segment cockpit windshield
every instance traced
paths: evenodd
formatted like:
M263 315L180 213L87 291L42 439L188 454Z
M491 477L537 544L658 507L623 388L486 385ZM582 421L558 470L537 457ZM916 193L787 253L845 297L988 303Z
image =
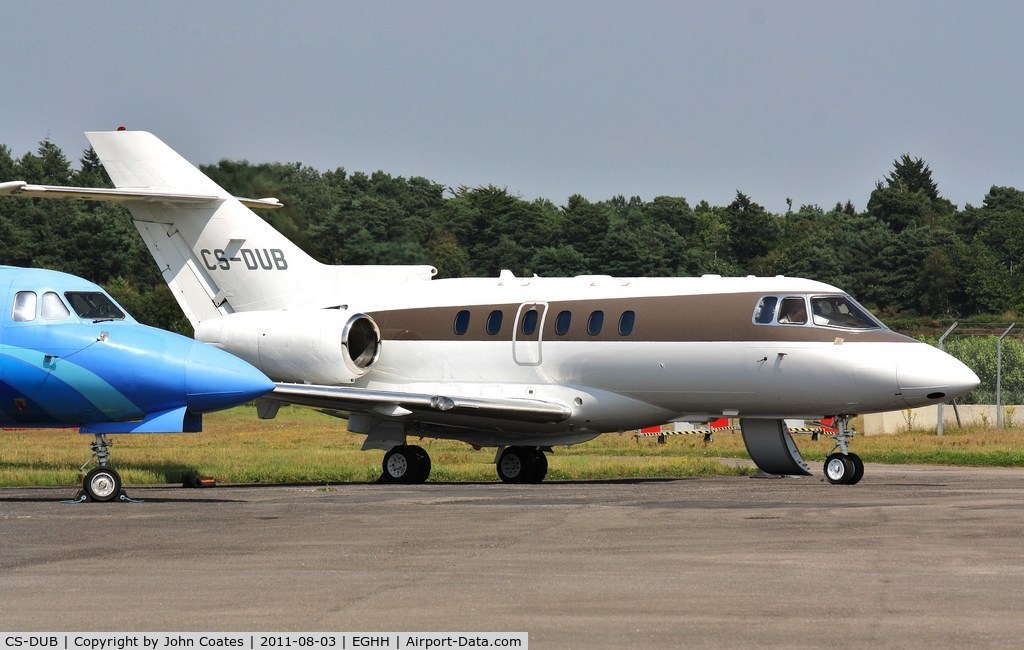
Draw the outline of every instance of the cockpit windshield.
M766 325L816 326L854 330L882 329L882 324L856 303L853 299L846 295L808 296L802 295L770 295L761 297L755 309L752 320L755 324ZM809 303L811 318L808 319L807 303Z
M101 292L69 291L64 294L78 316L84 319L103 320L120 320L125 318L124 312L107 296Z
M881 324L846 295L833 296L811 297L812 311L812 320L814 324L827 326L861 330L881 328Z

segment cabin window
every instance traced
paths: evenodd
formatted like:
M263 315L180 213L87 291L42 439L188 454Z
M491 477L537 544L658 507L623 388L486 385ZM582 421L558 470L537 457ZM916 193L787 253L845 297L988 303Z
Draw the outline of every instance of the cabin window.
M600 334L603 324L604 313L600 310L592 312L588 320L587 330L589 335L594 336Z
M535 309L530 309L524 314L522 324L522 334L525 336L531 336L536 332L538 320L538 311Z
M566 310L560 312L557 316L555 322L555 334L562 337L568 333L571 323L572 315L570 311Z
M58 295L54 292L47 292L43 294L41 305L41 315L42 319L51 321L64 320L70 316L70 312Z
M105 320L117 320L124 319L125 315L109 297L101 292L65 292L65 296L78 316L84 319Z
M848 296L811 297L812 315L812 320L815 325L853 329L878 329L882 326L875 319Z
M35 320L36 311L37 297L36 292L27 291L19 291L15 297L13 315L13 320L17 322L26 322Z
M503 316L503 312L500 310L494 310L489 314L486 325L486 330L488 334L492 336L496 335L500 332Z
M787 297L782 300L779 311L778 322L781 324L807 324L807 313L806 304L803 297Z
M770 324L774 318L775 308L779 299L775 296L764 296L759 302L755 311L754 318L754 322L760 324Z
M625 337L631 334L633 330L635 322L635 312L631 310L626 310L620 317L618 327L618 331L619 335Z
M455 334L460 336L465 334L468 329L470 321L470 312L467 310L460 310L455 317L454 326L454 330Z

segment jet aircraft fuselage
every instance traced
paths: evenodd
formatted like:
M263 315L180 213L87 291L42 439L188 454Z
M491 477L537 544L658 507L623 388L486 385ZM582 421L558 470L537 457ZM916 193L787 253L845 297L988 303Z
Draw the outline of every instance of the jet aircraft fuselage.
M424 414L419 429L477 444L497 444L515 437L523 444L565 444L607 432L673 421L723 417L762 418L802 418L903 409L937 403L972 388L978 379L962 363L934 348L888 329L837 287L798 278L614 278L602 275L570 278L517 278L507 273L499 278L433 280L404 292L365 292L350 286L341 300L359 310L327 309L332 299L319 296L320 307L234 313L197 324L197 338L229 350L259 366L277 381L293 383L274 392L327 409L330 401L301 383L452 396L478 400L523 400L564 406L562 413L509 427L487 413L437 411L437 418ZM366 369L355 368L342 347L329 345L353 318L370 320L379 331L379 344ZM788 323L782 307L811 315ZM297 343L307 331L308 346Z

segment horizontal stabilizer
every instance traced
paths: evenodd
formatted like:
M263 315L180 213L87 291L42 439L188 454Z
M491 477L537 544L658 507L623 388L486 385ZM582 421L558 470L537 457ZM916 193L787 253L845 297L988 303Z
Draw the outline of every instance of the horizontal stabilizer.
M572 412L570 408L564 405L536 400L507 398L503 399L486 399L442 396L428 394L373 390L361 388L281 383L261 399L342 412L371 412L382 416L399 417L414 414L427 414L512 419L522 422L541 423L552 423L561 422L569 418Z
M32 198L80 200L121 203L147 203L203 204L223 201L223 197L204 194L177 193L153 188L120 188L114 189L35 185L20 181L0 182L0 196L17 196L23 198ZM275 209L283 207L282 203L275 198L254 199L241 197L234 197L246 207L253 208Z
M174 409L148 414L140 421L118 422L105 422L83 425L80 429L80 433L91 434L192 433L202 432L202 416L188 411L186 406Z

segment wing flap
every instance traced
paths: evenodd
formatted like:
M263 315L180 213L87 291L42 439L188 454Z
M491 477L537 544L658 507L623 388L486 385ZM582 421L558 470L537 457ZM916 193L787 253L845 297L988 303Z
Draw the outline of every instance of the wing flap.
M508 398L504 399L485 399L375 390L360 388L314 385L279 383L274 390L260 399L335 411L372 413L395 417L415 417L419 415L431 416L432 420L442 415L505 419L533 423L557 423L568 419L573 411L567 406L540 400Z

